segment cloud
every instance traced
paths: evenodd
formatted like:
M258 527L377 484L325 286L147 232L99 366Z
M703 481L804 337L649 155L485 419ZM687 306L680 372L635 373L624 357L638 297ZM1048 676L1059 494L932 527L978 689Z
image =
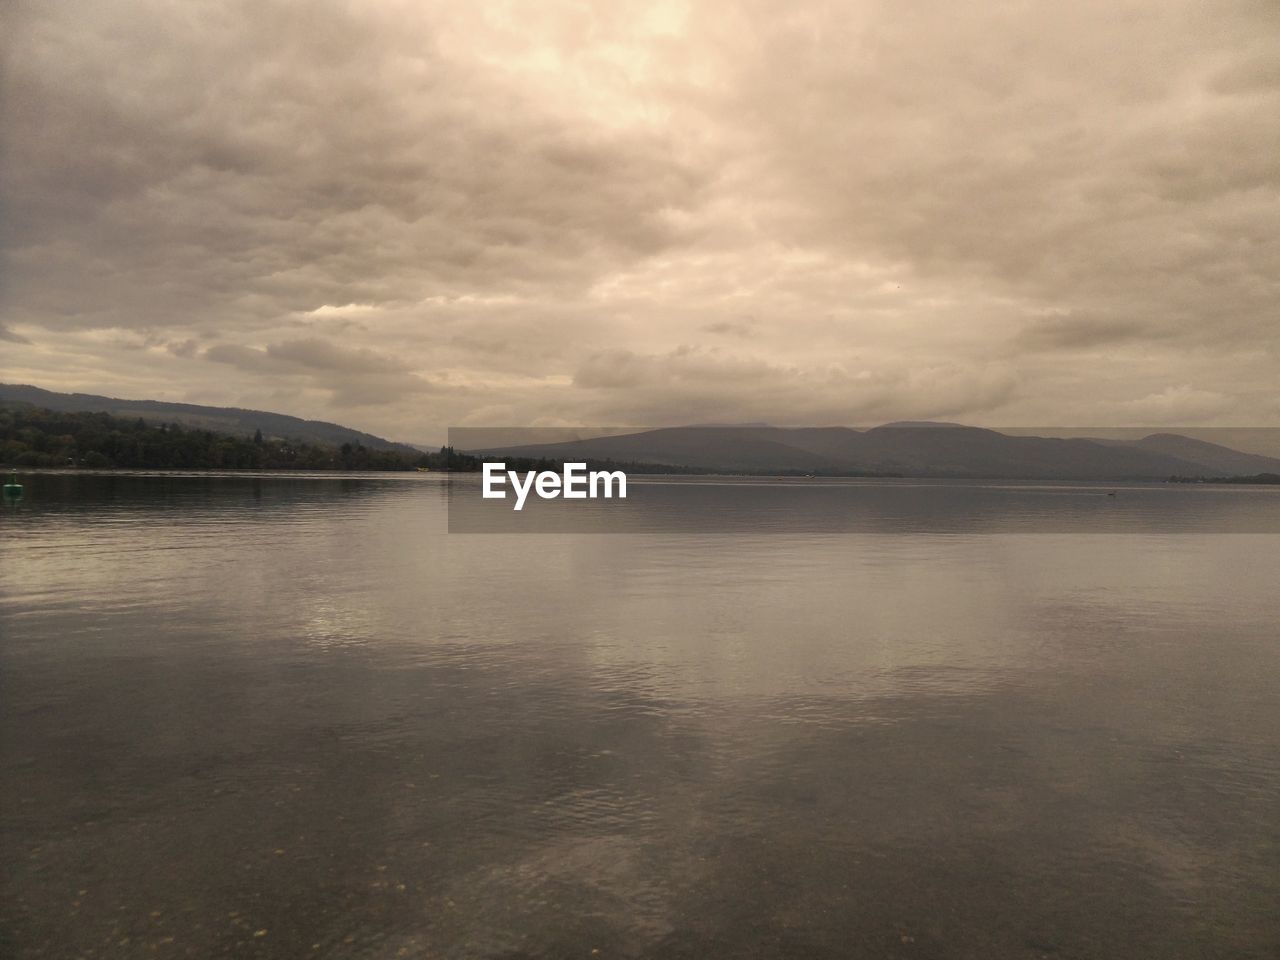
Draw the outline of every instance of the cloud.
M1166 334L1160 328L1130 320L1095 317L1055 316L1034 321L1018 333L1017 340L1021 346L1051 350L1091 350L1127 342L1156 340Z
M589 356L575 373L573 384L579 387L617 389L640 386L662 386L677 382L701 384L745 382L749 383L777 369L764 361L725 355L715 350L702 350L687 346L682 346L664 355L639 355L627 350L613 350Z
M56 1L32 21L12 57L8 124L16 144L4 184L12 219L7 235L15 306L51 325L115 325L123 320L186 325L214 319L240 327L290 311L314 311L332 303L380 304L483 289L580 285L619 262L654 253L679 242L679 231L665 212L695 199L700 176L668 152L660 136L574 125L449 49L442 10L428 10L410 26L384 7L362 14L344 4L322 3L305 16L283 3L193 4L185 17L131 3L105 4L91 11ZM75 270L79 283L54 285Z
M413 372L411 364L362 348L345 348L315 337L270 344L262 349L227 343L212 345L202 353L202 359L231 366L243 371L270 376L277 379L299 378L314 387L330 390L334 406L371 406L391 403L404 397L430 391L433 385Z
M270 357L288 364L295 364L312 369L327 371L366 374L397 373L412 370L412 365L402 360L382 355L365 348L342 348L322 339L313 337L273 344L267 347L265 352Z
M1053 7L1021 0L957 12L952 3L622 0L479 5L391 0L354 4L192 0L179 8L143 0L17 0L8 14L0 220L0 376L52 387L277 409L334 419L410 440L501 414L539 422L862 421L944 417L982 422L1136 422L1168 408L1239 423L1280 416L1272 386L1280 376L1280 243L1280 9L1274 4L1089 0Z
M865 6L816 33L807 17L757 33L762 55L743 60L736 96L755 126L754 168L777 194L778 224L792 239L857 255L901 259L927 274L978 283L1032 305L1123 316L1199 341L1212 318L1214 339L1255 338L1280 253L1264 239L1280 206L1280 161L1273 147L1280 123L1260 111L1280 102L1265 80L1280 57L1276 12L1256 5L1231 5L1208 23L1200 5L1176 3L1163 7L1159 24L1147 20L1141 5L1125 4L1133 31L1119 24L1114 3L1082 3L1046 11L1033 4L990 5L959 19L944 4ZM1246 96L1213 88L1212 79L1232 60L1247 60L1257 81Z
M247 347L235 344L216 344L206 349L203 353L204 358L213 362L229 364L242 370L266 373L280 373L285 369L285 365L275 361L266 350Z
M753 335L755 322L753 317L741 320L723 320L705 324L700 329L711 334L744 338L749 338Z
M786 365L709 350L685 347L660 355L641 355L622 350L592 356L578 369L573 386L591 394L591 407L605 412L599 423L621 422L625 416L639 417L631 422L660 424L708 421L732 422L761 421L782 425L805 424L874 424L897 415L923 420L998 409L1016 397L1019 385L1015 375L995 365L879 365L873 369L850 370L838 364Z
M1195 424L1231 410L1233 406L1231 398L1221 393L1197 389L1188 384L1181 384L1128 402L1127 407L1139 422L1155 424L1171 424L1176 423Z
M2 323L0 323L0 341L5 341L18 344L31 344L30 339L10 329Z

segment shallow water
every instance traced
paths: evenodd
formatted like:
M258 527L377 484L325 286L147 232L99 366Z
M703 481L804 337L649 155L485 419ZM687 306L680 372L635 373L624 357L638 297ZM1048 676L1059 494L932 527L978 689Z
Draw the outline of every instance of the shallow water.
M747 493L704 482L657 483L627 504L589 503L595 535L448 534L449 485L438 477L174 477L30 475L23 503L0 510L0 845L4 861L0 954L9 957L946 957L1280 957L1280 534L1280 491L1239 488L1105 488L972 484L892 485L753 484Z

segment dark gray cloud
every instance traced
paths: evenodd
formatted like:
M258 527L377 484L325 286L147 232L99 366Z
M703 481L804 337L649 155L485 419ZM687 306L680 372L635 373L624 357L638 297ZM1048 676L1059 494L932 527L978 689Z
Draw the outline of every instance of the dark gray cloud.
M288 364L295 364L311 369L343 373L368 374L402 373L412 371L412 365L405 361L381 355L365 348L343 348L319 338L312 337L268 345L265 353L270 357Z
M679 240L679 231L662 212L691 202L700 177L671 157L659 138L588 129L558 120L543 105L449 56L430 17L410 35L389 18L358 16L345 4L321 4L304 12L291 3L192 4L188 16L139 4L50 5L12 53L8 120L15 146L4 186L11 218L6 237L15 317L54 327L221 324L241 330L292 312L348 302L403 303L434 295L544 287L579 287L615 264L657 252Z
M1166 335L1167 331L1155 325L1131 320L1069 315L1050 317L1029 322L1018 335L1017 342L1020 347L1050 350L1091 350L1128 342L1157 340Z
M388 0L319 3L18 0L6 8L0 234L0 377L67 389L274 408L338 420L406 438L438 437L445 423L845 422L932 417L997 422L1280 422L1280 58L1280 8L1270 2L1090 0L1055 7L1023 0L964 9L945 3L613 2L476 5Z

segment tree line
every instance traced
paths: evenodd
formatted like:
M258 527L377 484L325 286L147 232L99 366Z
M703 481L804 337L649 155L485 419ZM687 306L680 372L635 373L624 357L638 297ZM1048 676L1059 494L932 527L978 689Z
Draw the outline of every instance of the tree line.
M479 471L481 459L443 447L434 453L378 449L350 443L332 446L285 438L264 437L260 429L250 438L171 423L158 423L122 418L99 412L65 412L25 406L0 407L0 464L12 467L123 469L346 470L414 470L421 467L434 470Z
M1187 477L1176 475L1170 476L1166 482L1175 483L1241 484L1280 485L1280 474L1270 473L1261 473L1253 476L1235 476L1207 478L1203 477Z

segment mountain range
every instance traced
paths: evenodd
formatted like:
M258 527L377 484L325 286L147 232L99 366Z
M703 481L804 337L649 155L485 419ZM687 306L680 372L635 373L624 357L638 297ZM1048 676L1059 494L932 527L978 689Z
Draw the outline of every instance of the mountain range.
M1280 460L1175 433L1154 433L1140 438L1027 436L952 423L901 422L865 429L842 427L778 427L760 424L686 426L627 432L554 442L505 443L501 446L467 443L464 437L485 437L485 430L459 431L453 443L462 452L496 456L637 463L726 473L843 475L1098 480L1248 476L1280 472ZM117 417L140 418L152 424L171 423L249 438L259 429L267 437L338 446L347 443L373 449L416 453L419 448L332 423L255 410L55 392L28 385L0 384L0 404L23 404L66 412L105 412ZM543 440L546 432L528 431L527 438Z
M989 429L942 423L895 423L864 430L842 427L787 428L751 425L667 428L554 443L525 444L465 452L493 455L657 464L718 472L894 475L924 477L1103 480L1235 476L1280 472L1280 459L1256 455L1175 434L1158 433L1134 440L1012 436Z

